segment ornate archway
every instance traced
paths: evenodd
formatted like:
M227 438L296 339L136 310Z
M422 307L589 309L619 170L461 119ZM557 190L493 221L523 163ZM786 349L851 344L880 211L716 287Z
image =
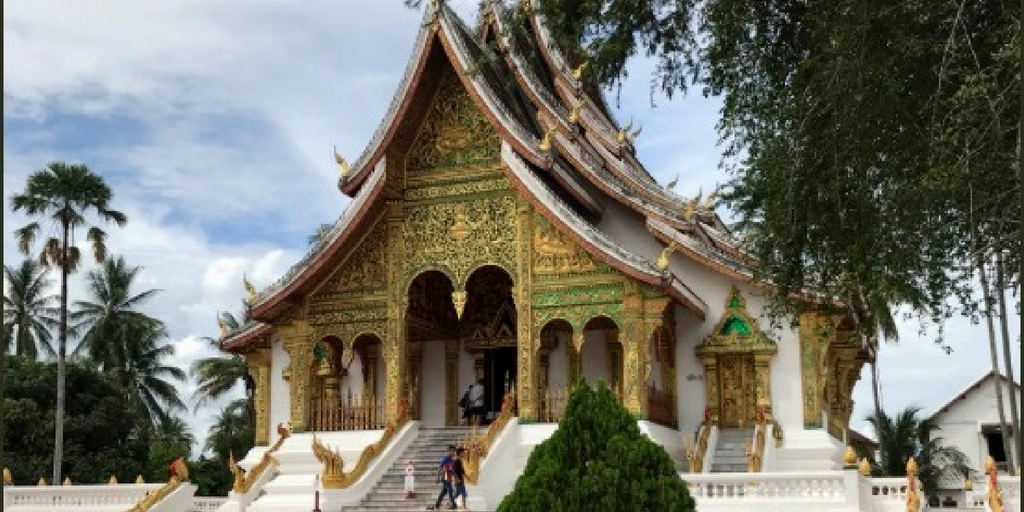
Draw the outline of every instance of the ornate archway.
M726 302L726 310L712 332L696 350L704 365L707 415L709 420L723 427L751 427L761 413L766 419L771 419L770 372L770 359L777 350L775 342L761 332L755 319L748 314L743 296L737 288L733 287Z

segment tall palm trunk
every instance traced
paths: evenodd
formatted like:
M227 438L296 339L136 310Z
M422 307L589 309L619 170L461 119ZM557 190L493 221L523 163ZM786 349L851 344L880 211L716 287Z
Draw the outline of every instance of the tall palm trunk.
M1011 383L1015 382L1013 370L1005 295L1005 286L1002 251L997 251L996 256L997 286L1002 343L1005 374ZM1017 395L1014 391L1014 385L1009 386L1009 400L1015 444L1015 452L1008 454L1009 471L1012 476L1015 470L1015 461L1019 462L1021 457L1021 440L1017 400Z
M70 225L65 218L63 223L63 236L60 265L61 269L61 302L57 372L57 388L55 422L55 436L53 470L53 478L52 483L55 485L61 482L62 464L62 450L64 434L65 386L65 368L67 329L68 275L68 242ZM65 212L68 207L65 203Z
M995 374L994 382L996 391L997 409L1000 422L1000 430L1005 453L1010 463L1012 451L1010 444L1008 428L1005 416L1002 388L1002 380L999 376L998 355L995 330L992 315L992 307L991 296L984 264L984 258L979 254L977 263L981 281L990 348L990 353L992 369Z

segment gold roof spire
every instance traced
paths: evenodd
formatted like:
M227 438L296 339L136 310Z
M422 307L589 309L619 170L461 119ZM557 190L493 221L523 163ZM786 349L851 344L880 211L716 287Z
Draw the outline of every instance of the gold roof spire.
M347 177L351 170L350 166L346 159L337 152L336 145L333 149L334 158L340 169L340 176L343 178Z

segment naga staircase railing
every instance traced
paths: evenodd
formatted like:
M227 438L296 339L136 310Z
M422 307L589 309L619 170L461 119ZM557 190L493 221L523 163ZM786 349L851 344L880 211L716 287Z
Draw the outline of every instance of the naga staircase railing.
M760 472L762 469L764 453L767 424L762 410L760 414L760 420L755 425L750 447L747 452L748 464L748 472Z
M159 502L167 497L179 488L183 482L188 479L188 469L186 464L182 458L178 458L171 464L170 469L171 474L168 482L152 492L148 493L136 504L125 512L146 512Z
M397 418L394 422L389 423L378 441L366 447L360 455L351 472L344 472L344 464L339 449L332 450L323 444L314 434L312 442L312 450L316 458L323 466L321 477L322 486L326 489L341 489L349 487L359 481L369 467L374 458L382 453L401 429L410 421L414 407L414 397L419 396L415 385L410 390L410 396L401 401Z
M690 447L689 440L685 441L686 456L688 460L690 473L701 473L703 470L703 464L708 448L709 439L713 424L710 420L705 420L701 425L697 434L696 443L694 447Z
M240 468L233 457L233 453L229 455L229 467L233 476L233 484L232 491L238 494L244 494L248 493L258 478L269 468L277 464L276 460L272 456L290 435L290 428L278 424L279 438L271 448L264 452L259 462L255 465L247 472Z
M490 425L484 435L477 437L471 437L459 444L466 449L465 456L463 463L466 475L466 481L471 484L476 484L479 476L480 465L487 454L496 437L502 432L508 422L515 414L516 399L514 390L506 389L501 409L498 415Z

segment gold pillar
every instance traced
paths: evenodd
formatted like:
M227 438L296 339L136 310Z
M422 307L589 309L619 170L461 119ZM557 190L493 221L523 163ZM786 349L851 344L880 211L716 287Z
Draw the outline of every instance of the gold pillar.
M445 340L445 380L446 384L445 389L445 424L449 426L454 426L459 424L458 408L459 392L460 392L458 379L459 375L458 369L459 355L459 340Z
M677 400L675 398L677 391L677 381L675 357L675 318L673 305L667 305L663 312L662 323L657 330L659 334L656 341L659 345L661 378L663 388L673 397L670 406L672 416L678 422Z
M516 229L517 233L517 266L516 287L517 329L518 358L517 367L518 380L517 387L518 414L522 419L534 420L538 419L537 368L536 346L537 342L532 309L533 226L531 205L525 198L520 196L517 201Z
M642 316L643 299L640 293L639 286L635 281L628 279L625 284L625 288L623 296L623 306L624 336L621 340L625 362L623 381L623 394L624 406L632 413L639 416L643 415L646 404L645 369L647 362L647 341L644 331L644 324Z
M309 393L309 388L311 380L311 368L313 357L313 344L310 338L310 328L308 322L304 320L294 320L288 324L276 327L277 332L282 339L285 351L289 354L290 360L288 371L290 386L290 421L293 431L302 432L307 429L310 400Z
M711 422L716 424L719 420L719 398L717 362L717 357L713 354L706 354L701 357L704 368L704 380L706 395L706 417Z
M762 410L766 420L772 420L771 399L771 384L770 369L771 353L765 353L755 352L753 357L754 359L754 375L755 407L759 414Z
M388 325L384 349L384 355L386 363L386 418L390 421L397 421L400 409L407 396L406 387L406 362L407 354L406 331L406 319L407 295L405 290L404 269L404 238L403 205L401 200L388 200L387 205L386 230L387 244L387 319Z
M799 335L801 355L801 367L804 427L821 427L821 413L822 407L820 387L819 363L822 340L820 334L822 317L817 311L804 311L799 316Z
M270 396L270 349L259 349L244 355L248 372L254 383L253 401L255 418L255 444L260 446L269 444L270 428L269 422Z

